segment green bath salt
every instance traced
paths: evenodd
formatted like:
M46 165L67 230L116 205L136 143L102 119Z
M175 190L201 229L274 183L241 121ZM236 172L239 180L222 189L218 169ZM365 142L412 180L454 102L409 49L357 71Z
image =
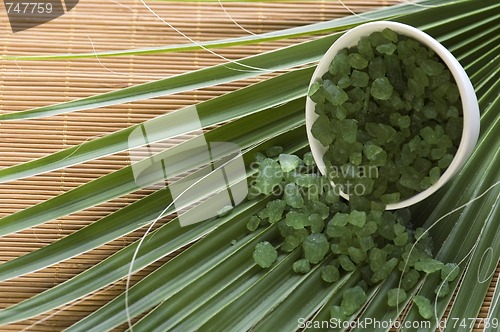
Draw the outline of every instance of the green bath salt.
M388 29L384 29L361 38L354 47L339 51L330 64L328 72L310 87L309 96L316 104L315 111L318 116L311 129L311 133L327 150L323 157L328 177L347 195L361 196L385 204L397 203L425 190L436 183L451 163L460 143L463 122L461 101L457 86L449 70L434 52L419 42Z

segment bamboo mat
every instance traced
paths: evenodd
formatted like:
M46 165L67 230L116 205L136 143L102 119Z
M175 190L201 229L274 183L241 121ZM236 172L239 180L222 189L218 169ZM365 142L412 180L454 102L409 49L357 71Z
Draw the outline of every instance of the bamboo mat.
M83 59L68 61L0 61L0 111L6 113L77 99L177 74L223 62L220 58L205 52L187 52L166 54ZM44 25L13 34L11 30L4 10L0 8L0 54L11 55L94 52L187 43L183 37L155 17L137 0L80 0L79 4L68 13ZM202 101L262 79L266 75L260 77L191 92L41 119L0 123L0 167L6 167L29 161L135 124L176 109ZM350 14L338 1L274 3L224 3L224 9L217 3L176 3L147 1L155 12L185 34L198 41L211 40L272 31L323 21ZM0 218L58 195L129 164L128 154L119 153L49 173L0 185ZM33 251L67 235L127 205L148 193L144 190L0 239L0 263ZM142 234L140 230L89 252L51 267L23 277L0 283L0 308L8 307L56 285L85 270L135 240ZM48 314L23 322L1 327L0 331L18 331L26 328L30 331L60 331L104 304L124 290L124 281ZM288 41L267 43L218 51L224 57L234 59L274 49L292 43ZM372 0L345 0L345 4L355 13L397 3L397 0L380 1ZM151 272L169 258L167 257L134 276L133 281ZM493 291L491 287L482 315L486 312ZM498 272L492 285L498 280ZM231 18L241 26L235 25Z

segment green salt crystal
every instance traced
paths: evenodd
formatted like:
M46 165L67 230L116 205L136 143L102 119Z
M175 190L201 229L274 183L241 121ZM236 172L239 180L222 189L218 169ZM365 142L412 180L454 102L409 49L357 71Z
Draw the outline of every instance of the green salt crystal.
M369 164L373 166L384 166L386 162L387 158L387 153L380 147L374 144L369 144L369 143L364 145L364 147L363 151L365 155L370 162Z
M355 69L362 69L366 68L368 64L368 60L364 58L361 54L357 53L350 53L348 57L348 60L351 67Z
M358 127L356 121L352 119L345 119L339 122L339 127L340 131L337 135L337 137L347 143L354 143L356 140L357 133L358 131Z
M418 97L423 96L425 91L425 87L421 85L413 78L409 78L408 81L408 87L412 94Z
M322 220L325 220L330 214L330 207L325 204L319 201L313 201L315 202L310 202L310 204L312 212L318 214Z
M259 152L256 152L253 157L254 157L255 161L258 163L262 162L262 161L267 158L266 157L263 153Z
M345 75L341 77L337 83L337 86L340 88L344 89L348 88L351 84L351 79L346 75Z
M375 199L380 199L380 196L384 194L387 190L388 186L387 188L388 183L387 179L383 178L384 177L380 177L376 179L373 186L374 188L372 194Z
M441 282L436 288L434 292L437 296L439 298L441 298L449 294L450 290L449 283L447 282Z
M453 143L450 137L445 134L444 134L438 138L438 143L436 144L440 147L447 149L451 148L453 145Z
M447 90L446 97L450 103L454 103L457 102L460 97L460 94L458 88L455 84L451 84L450 88Z
M306 227L304 226L308 226L309 222L308 217L303 213L298 212L294 211L289 211L286 215L285 221L287 225L295 229L300 229Z
M253 254L253 258L256 263L263 268L267 268L271 266L276 260L278 256L276 249L268 242L264 241L257 244L255 247Z
M359 238L358 239L361 250L368 251L374 247L375 245L373 238L370 236L363 236Z
M441 272L441 279L450 282L454 281L458 276L460 271L460 270L457 264L453 263L447 263L442 267Z
M376 47L377 52L378 52L381 54L393 54L397 47L396 46L394 43L390 43L386 44L383 44Z
M433 184L430 178L431 177L424 177L420 182L420 186L421 190L425 190L432 186Z
M378 123L368 122L365 125L365 129L369 135L375 138L379 144L385 144L389 142L393 137L396 133L395 129L388 125L382 123Z
M411 217L411 212L409 208L402 208L404 209L399 209L394 211L394 214L396 218L397 222L407 227L410 225Z
M286 220L282 220L277 223L278 229L282 237L284 237L295 234L296 230L286 224Z
M432 162L425 158L417 157L419 158L416 158L413 164L413 166L419 173L423 175L427 175L432 166Z
M393 288L388 291L388 302L387 302L390 307L394 307L402 303L406 300L407 296L406 291L405 293L404 289L398 288Z
M321 103L317 103L315 106L314 111L318 116L324 116L326 115L325 110L326 110L325 105L322 101Z
M463 120L462 116L457 118L450 118L447 123L446 126L446 133L458 147L460 140L462 133L463 124Z
M436 183L439 179L441 175L441 171L439 167L433 167L429 172L429 177L431 181L432 184Z
M361 287L357 286L356 287L350 288L344 291L343 298L341 303L341 307L345 315L350 316L356 312L366 303L368 299L364 291Z
M339 202L340 198L338 192L330 185L329 185L323 198L325 202L326 203L332 205L335 203Z
M319 214L315 213L313 213L308 217L309 221L309 225L311 226L311 232L314 233L321 233L324 228L325 224L324 220L323 220Z
M357 177L352 180L351 184L352 185L351 190L352 192L353 190L353 195L370 195L373 191L374 184L374 180L370 178L364 177ZM359 192L356 192L356 189L352 189L353 188L357 188ZM360 191L359 187L363 189ZM351 206L355 207L355 204Z
M331 103L335 106L336 105L340 105L347 101L349 97L345 91L331 82L330 80L325 80L323 84L323 85L325 92L325 98Z
M420 277L420 276L419 272L414 269L412 269L407 273L405 274L402 280L401 284L403 289L407 291L414 287L417 283Z
M425 239L429 237L429 232L425 229L421 227L417 227L415 231L415 239L419 240Z
M443 263L431 258L426 258L415 263L414 266L416 270L424 272L428 274L433 273L439 271L443 268L444 264Z
M295 183L289 183L285 186L284 191L284 201L290 206L294 208L300 208L304 207L304 200L299 190L299 189Z
M360 110L363 108L364 100L366 96L365 91L358 87L352 87L354 88L349 89L347 93L349 98L352 103L346 103L343 105L347 108L348 114L354 115Z
M432 56L432 51L431 51L426 47L422 46L424 45L420 45L415 49L416 51L417 61L419 61L421 59L426 59Z
M327 117L328 116L320 115L317 119L313 124L311 128L311 133L323 146L327 147L332 143L334 139L334 135L331 129L329 121Z
M324 90L322 84L318 82L314 82L310 87L308 92L308 96L310 97L312 101L318 104L323 103L325 99L325 95Z
M451 85L451 83L449 82L443 82L443 83L435 88L432 92L432 96L435 98L441 98L445 97L446 94Z
M345 104L343 105L339 105L334 107L333 112L334 116L339 120L344 120L347 116L347 110L344 106Z
M349 223L358 227L362 227L365 225L367 217L366 214L366 212L353 210L348 216L347 218L348 222Z
M376 233L378 229L378 223L372 220L368 220L370 221L367 221L363 228L360 230L360 234L363 235L370 235ZM371 212L369 216L373 215L372 214Z
M417 153L420 157L427 158L430 153L431 148L431 144L425 141L426 140L421 140L419 143L419 147L418 148Z
M380 201L386 204L392 204L396 203L400 201L400 193L398 192L394 192L396 193L391 193L385 194L380 196Z
M390 39L386 38L384 34L380 31L376 31L372 33L371 33L368 38L369 38L371 45L376 48L377 46L389 43L390 41Z
M264 220L268 218L268 212L267 208L263 208L262 210L258 212L258 217L262 220Z
M375 247L370 250L369 256L370 266L372 270L374 272L386 263L387 253L387 252L383 250L376 247Z
M318 234L310 234L304 241L302 245L304 250L304 256L310 263L315 264L320 262L325 256L329 252L330 246L324 234L320 233Z
M348 246L346 243L340 242L342 243L333 243L330 248L333 254L338 255L347 255L348 253Z
M294 155L284 154L280 154L279 156L279 160L281 168L282 168L283 172L289 172L293 170L298 166L300 162L300 158L298 156Z
M349 159L350 163L357 166L361 165L362 159L362 153L360 152L354 152L350 154Z
M253 217L250 217L247 223L247 229L251 231L255 231L259 226L261 221L259 217L255 216L251 216Z
M440 86L450 84L451 75L449 70L444 70L440 75L434 76L430 76L429 79L429 86L431 89L435 89Z
M260 164L258 169L258 173L255 179L255 187L259 192L259 193L267 195L271 193L275 187L281 183L283 176L282 170L277 161L268 158L263 160Z
M306 259L301 259L294 262L292 267L294 272L304 274L309 272L311 268L309 261Z
M339 279L340 275L338 268L335 266L330 264L323 267L322 266L321 273L321 278L326 282L331 283L335 282Z
M446 153L438 162L438 164L439 168L444 169L448 167L451 163L453 159L454 156L452 154Z
M362 262L366 259L367 255L366 251L364 251L358 248L353 247L349 247L348 249L348 253L350 260L356 264L360 264Z
M310 166L315 166L316 164L313 156L311 152L306 152L303 157L303 162L304 160L305 165Z
M413 72L413 77L417 82L420 85L424 87L430 86L429 85L429 79L425 72L419 68L415 68L415 69Z
M345 255L340 255L338 258L339 263L343 270L349 272L349 271L353 271L356 267L349 257Z
M349 221L348 216L349 218L348 214L340 213L336 213L333 217L329 223L330 223L335 226L343 226L347 225L348 221Z
M408 166L412 164L415 160L417 156L416 155L416 154L412 152L410 147L408 144L404 144L402 147L401 152L401 160L403 164L404 165Z
M401 116L397 121L397 125L402 129L409 128L411 124L411 118L407 115L403 115L405 116Z
M347 318L343 310L340 306L331 306L330 309L330 318L340 321L345 321Z
M395 223L392 227L394 230L394 234L398 235L401 234L406 233L406 227L402 225L399 223Z
M387 179L388 181L393 182L399 179L399 166L389 159L384 166L380 168L380 175Z
M430 159L433 160L439 160L447 153L446 148L442 147L437 147L439 148L432 148L430 151Z
M427 75L432 76L436 76L441 74L441 72L445 69L444 65L434 60L426 59L419 62L420 67Z
M426 105L423 108L423 113L427 119L436 119L438 115L438 113L435 105L431 103Z
M386 75L393 87L398 93L403 93L406 89L406 79L403 79L403 75L400 61L397 55L393 54L384 56L384 61L386 65L387 70Z
M319 182L319 179L316 174L296 174L298 175L294 176L294 181L298 186L308 188L315 186L318 186Z
M277 156L284 151L282 146L273 146L269 148L265 151L265 154L268 156L266 157L272 158Z
M268 219L271 224L273 224L281 220L284 210L286 206L286 202L282 200L278 199L271 201L266 205L267 215Z
M423 176L416 171L413 167L409 166L404 166L402 169L401 173L401 177L399 180L399 184L407 188L419 191L420 187L420 181L422 180Z
M398 263L398 259L394 257L395 258L392 258L381 266L377 266L371 278L371 282L376 283L386 279L391 273L397 265Z
M351 82L353 86L362 87L367 87L368 85L369 80L369 76L367 73L356 70L353 70L352 74L351 75L350 82Z
M334 58L331 63L329 67L329 72L334 75L348 75L350 72L351 67L350 67L347 54L342 52L339 52Z
M413 297L413 302L417 305L419 312L419 313L423 318L428 319L432 318L434 313L433 308L430 302L430 300L425 297L420 295L417 295Z
M369 76L373 79L382 78L385 76L386 72L386 68L384 60L380 57L376 57L369 65L368 68L368 72Z
M371 86L371 94L374 98L382 100L387 100L390 98L393 91L393 87L392 85L386 77L379 77L374 80Z
M397 45L398 55L398 56L402 62L406 65L408 65L413 64L416 60L415 54L413 49L408 45L407 41L399 41Z
M373 50L369 40L368 37L362 37L358 40L357 47L358 51L364 58L368 60L372 60L374 56Z
M402 247L408 243L409 238L408 233L401 233L403 234L398 234L394 239L394 244L399 247Z
M397 33L392 30L388 28L386 28L382 30L382 35L387 39L395 43L398 41L398 37Z
M302 244L304 240L308 235L309 234L307 230L303 228L298 230L294 230L290 227L293 231L294 232L286 236L284 236L284 241L280 248L282 251L287 252L291 252Z

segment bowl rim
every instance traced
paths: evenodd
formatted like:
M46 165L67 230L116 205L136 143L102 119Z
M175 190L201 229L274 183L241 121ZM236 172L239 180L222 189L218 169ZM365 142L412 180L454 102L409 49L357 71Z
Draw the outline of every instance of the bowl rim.
M338 51L347 47L354 46L362 36L366 36L375 31L380 31L387 27L399 34L405 35L414 39L431 49L439 56L449 69L458 87L462 104L463 120L462 134L459 146L451 163L441 175L437 182L425 190L397 203L387 204L386 209L391 210L407 207L415 204L430 196L444 185L462 168L473 151L479 136L480 124L479 107L472 83L460 63L446 48L435 39L421 30L406 24L390 21L376 21L360 25L347 31L334 42L320 60L310 80L309 87L315 82L319 81L328 70L329 65ZM307 135L312 154L321 173L325 174L325 165L322 157L327 148L322 146L320 142L311 135L311 126L318 117L314 110L316 105L307 95L305 111ZM339 190L340 195L349 201L349 197Z

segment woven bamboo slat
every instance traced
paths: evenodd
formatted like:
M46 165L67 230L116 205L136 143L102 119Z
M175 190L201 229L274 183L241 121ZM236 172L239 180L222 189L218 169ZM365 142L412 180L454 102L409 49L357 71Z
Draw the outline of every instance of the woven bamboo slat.
M166 54L80 59L68 61L0 61L0 112L7 113L72 100L153 80L220 63L222 59L206 52L187 52ZM22 32L12 33L4 10L0 9L0 55L24 55L107 51L183 43L187 40L150 13L139 0L106 1L102 0L80 0L77 6L68 13L50 22ZM41 119L0 123L0 168L23 163L104 135L190 104L205 100L262 79L264 76L191 92ZM397 0L344 0L348 10L338 1L250 3L223 3L225 11L218 2L198 3L147 2L156 13L195 41L202 41L241 36L248 33L233 23L226 13L248 31L258 33L278 30L331 19L397 3ZM129 162L127 153L120 153L49 173L0 185L0 218L58 195L87 182L126 166ZM0 262L7 261L42 247L95 221L147 194L149 190L142 190L88 209L0 239ZM19 302L56 285L83 271L137 239L145 230L139 230L99 248L51 267L23 277L0 283L0 309ZM1 327L0 331L59 331L106 303L124 289L124 281L118 283L48 314L22 322ZM292 43L288 40L216 51L227 58L235 59L277 48ZM151 272L170 257L167 257L134 276L133 281ZM498 277L499 268L480 315L485 315Z

